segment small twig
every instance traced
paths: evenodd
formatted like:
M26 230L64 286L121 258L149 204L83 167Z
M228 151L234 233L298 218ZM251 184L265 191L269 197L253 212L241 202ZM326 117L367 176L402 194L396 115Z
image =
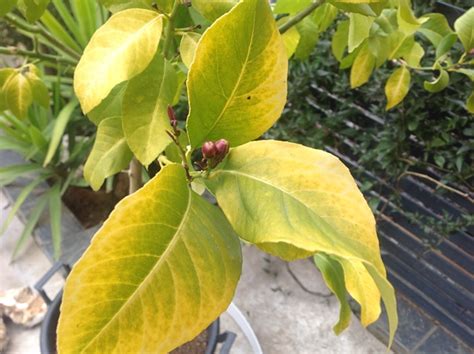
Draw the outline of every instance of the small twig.
M314 2L306 8L297 14L285 23L279 27L279 32L282 34L289 30L292 27L301 21L306 17L312 13L316 8L323 4L325 0L317 0Z
M302 290L310 294L320 297L325 298L329 298L333 296L333 294L332 293L326 294L310 290L305 286L303 284L300 280L293 272L290 267L290 263L286 262L286 267L288 272L295 282L300 286Z
M141 187L142 179L142 167L138 160L134 157L130 163L129 174L129 194L133 194L135 192Z
M192 182L193 178L190 173L190 168L187 161L186 153L184 149L181 145L178 138L177 138L175 134L168 130L166 130L167 135L169 136L178 148L182 161L182 166L184 167L186 174L186 176L189 182Z
M421 178L428 180L432 182L438 186L445 189L457 194L465 198L471 202L471 203L474 202L474 201L470 196L469 194L449 186L427 175L420 173L406 171L399 176L398 178L399 182L404 176L409 175L415 176Z
M170 53L170 51L175 32L174 21L175 18L177 14L180 4L180 0L175 0L171 14L169 15L168 22L165 29L165 40L163 46L163 53L165 57L165 58L170 59L171 56L172 58L172 53Z

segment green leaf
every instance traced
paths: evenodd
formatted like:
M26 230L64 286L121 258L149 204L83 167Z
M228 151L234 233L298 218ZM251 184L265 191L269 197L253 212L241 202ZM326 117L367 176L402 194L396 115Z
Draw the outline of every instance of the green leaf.
M451 33L443 38L436 49L436 59L438 59L449 52L449 50L453 47L456 42L458 37L455 33Z
M318 25L314 22L312 18L307 17L295 26L300 36L297 46L295 50L295 58L302 60L306 60L310 56L319 40L319 29ZM288 30L285 34L289 32Z
M66 282L58 329L58 348L60 352L90 352L111 353L117 351L132 353L165 353L194 338L224 311L232 300L241 271L241 254L239 240L219 209L203 199L189 189L183 168L175 163L165 167L139 191L121 201L95 236L90 247L74 267Z
M365 326L373 321L379 309L380 292L369 287L366 291L360 291L362 285L359 280L368 276L361 268L364 263L376 269L380 278L385 278L386 274L381 258L375 226L375 219L368 205L347 168L334 156L323 151L308 148L297 144L267 140L249 143L231 150L226 160L209 174L206 184L216 198L225 215L240 237L267 252L289 261L322 252L339 258L349 263L357 272L358 277L353 279L351 274L346 277L346 285L356 295L362 294L368 300L363 302L368 315L363 318Z
M73 99L62 109L56 119L52 133L50 142L46 156L42 166L47 166L53 158L62 140L67 125L71 118L74 111L78 104L77 100Z
M50 190L49 203L49 208L50 222L52 242L53 244L54 257L57 261L61 254L61 210L62 206L61 193L61 187L60 183L56 183Z
M407 47L403 53L403 57L408 64L409 66L414 67L416 68L420 66L421 59L422 59L425 53L425 52L422 46L417 42L413 41L411 47Z
M364 44L361 48L356 57L352 65L350 79L351 84L351 88L356 88L366 83L369 79L372 73L375 66L375 58L368 48L368 44Z
M4 167L0 167L0 187L8 184L20 177L24 177L29 174L43 171L43 168L39 165L32 163L27 163L23 164L11 165Z
M90 39L96 30L97 28L97 7L96 9L97 1L95 0L82 0L80 1L73 1L70 3L72 11L76 18L79 26L79 28L85 38Z
M14 9L17 3L17 0L4 0L0 1L0 17L4 16L6 14Z
M99 0L99 2L113 13L128 9L135 8L147 9L151 10L152 6L153 0Z
M16 73L15 69L11 68L4 68L0 69L0 112L5 110L9 108L8 107L5 96L4 89L8 80Z
M375 65L377 68L384 64L388 58L390 54L390 43L385 36L376 35L368 38L367 44L369 50L375 59Z
M31 86L26 76L19 72L12 74L4 86L3 91L6 103L9 109L13 114L19 118L25 118L31 105L33 101L33 96Z
M276 4L274 9L274 13L279 14L288 14L293 15L301 11L307 7L312 3L312 0L278 0Z
M95 142L91 152L86 162L84 169L84 176L87 182L91 185L92 189L96 191L100 189L103 183L106 178L115 174L126 168L132 158L132 154L126 142L122 129L122 124L121 117L112 117L102 120L99 124Z
M455 69L452 71L460 73L466 76L472 81L474 81L474 69L470 69L458 68L459 69Z
M99 125L101 121L107 118L113 117L122 116L122 103L124 94L127 86L127 81L116 86L104 100L95 108L91 111L89 113L87 116L94 124Z
M442 39L453 32L449 25L449 24L444 15L436 13L431 13L433 14L428 14L422 17L423 19L427 19L417 31L421 33L437 48Z
M79 26L76 20L72 15L69 8L68 4L61 0L51 0L54 5L55 9L58 13L66 26L67 30L69 30L74 37L74 40L80 43L81 48L84 48L89 40L89 38L86 38ZM78 51L82 53L82 49ZM44 16L41 20L44 21Z
M61 23L52 13L46 10L41 18L41 21L47 29L52 34L58 39L69 47L77 52L82 52L82 48L76 41L69 33L67 29Z
M243 0L206 31L200 41L189 73L187 85L190 109L187 125L191 145L195 147L207 140L227 139L232 146L238 145L257 138L270 128L279 117L286 101L288 60L286 56L285 49L267 0Z
M192 6L203 16L207 19L212 22L214 21L232 9L232 7L236 5L238 1L236 0L192 0Z
M180 44L180 53L183 63L189 68L194 58L194 55L199 41L201 37L201 35L197 33L185 33L182 38Z
M155 2L160 12L171 13L174 4L174 0L155 0Z
M354 13L349 14L349 24L348 45L348 49L349 53L353 52L355 48L357 48L369 35L370 29L374 21L374 17L369 17Z
M116 85L132 78L143 71L149 64L156 53L162 30L162 16L156 12L142 9L128 9L114 15L101 27L97 30L87 46L74 74L74 88L84 113L88 113L105 99Z
M125 137L130 148L141 163L146 166L156 159L171 141L165 130L171 130L169 119L167 112L167 107L171 105L178 89L178 77L171 63L165 60L161 55L157 55L146 70L134 78L129 82L124 95L122 108L123 116L123 129Z
M411 78L410 72L404 65L394 71L390 76L385 86L385 93L387 100L386 110L388 110L399 104L405 97L409 91L410 84Z
M397 17L399 28L406 36L411 35L416 32L423 22L428 20L423 18L419 20L415 16L412 10L411 0L399 0L399 5L397 13Z
M27 198L36 187L42 182L43 182L43 178L37 178L23 188L16 198L15 202L11 208L5 220L2 220L2 224L0 230L0 236L4 234L11 222L13 221L14 217Z
M18 8L25 17L29 22L34 22L38 20L42 16L48 5L50 0L18 0Z
M454 27L458 36L464 47L466 53L470 51L470 50L474 48L474 7L471 7L468 11L458 18L454 24Z
M38 199L35 205L31 211L28 217L27 221L17 242L14 250L12 256L12 261L16 259L19 253L23 248L28 238L32 233L38 222L43 213L48 201L49 193L46 193Z
M349 28L349 21L345 20L338 23L337 29L333 36L331 44L332 53L338 61L342 60L345 50L347 47Z
M332 5L343 11L360 14L366 16L370 16L375 17L379 15L385 6L383 1L381 2L378 1L370 3L370 1L362 1L354 2L335 0L328 0Z
M425 80L424 85L425 90L430 91L428 92L434 93L439 92L445 89L449 84L449 76L448 72L443 69L439 68L439 75L435 80L430 82Z
M474 114L474 90L470 95L466 103L466 107L469 113Z
M336 18L338 14L338 9L329 3L324 3L315 9L310 17L317 26L320 33L326 31Z
M340 304L339 322L333 327L333 329L337 336L349 326L351 319L351 310L348 302L346 298L346 289L344 281L344 272L339 262L333 259L329 256L323 253L317 253L314 257L314 261L321 273L328 287L336 296Z

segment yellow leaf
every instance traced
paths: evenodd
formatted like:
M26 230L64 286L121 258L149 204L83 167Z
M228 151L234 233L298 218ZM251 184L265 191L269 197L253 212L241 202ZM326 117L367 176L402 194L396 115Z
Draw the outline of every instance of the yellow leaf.
M238 1L236 0L192 0L192 6L203 16L210 21L214 21L223 15L231 9Z
M190 109L187 125L191 144L194 148L207 140L227 139L232 146L238 145L257 138L270 128L279 117L286 101L287 85L287 72L288 62L284 46L267 0L243 0L229 12L217 20L204 34L199 43L189 74L187 83Z
M11 68L4 68L0 69L0 111L6 110L8 107L6 101L4 92L4 88L7 82L10 78L11 76L15 74L15 70Z
M19 118L25 118L27 114L29 108L33 102L33 96L31 86L29 80L21 72L17 72L10 76L10 77L5 84L3 90L5 96L5 100L8 108L13 114Z
M409 71L404 65L394 71L390 76L385 86L385 93L387 100L386 110L388 110L399 104L403 100L407 94L410 86L411 76Z
M196 52L197 45L201 37L201 35L197 33L185 33L182 38L180 44L180 54L184 64L189 68L194 58L195 50Z
M184 170L180 165L174 164L165 167L139 191L121 201L95 236L89 248L74 267L66 282L58 329L58 352L63 353L166 353L197 336L227 308L232 299L241 270L240 242L220 210L189 189Z
M376 63L376 59L369 49L367 44L364 44L358 53L352 65L351 69L350 80L352 88L356 88L366 83L369 79L372 73Z
M152 60L157 50L162 30L162 16L153 11L141 9L131 9L116 13L100 28L96 32L87 46L74 74L74 89L83 110L87 114L103 100L117 84L132 78L144 70Z

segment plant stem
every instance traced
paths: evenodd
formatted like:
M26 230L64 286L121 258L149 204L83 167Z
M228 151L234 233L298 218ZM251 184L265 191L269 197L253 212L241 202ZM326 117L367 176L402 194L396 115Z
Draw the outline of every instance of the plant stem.
M19 28L27 32L37 34L41 36L49 42L52 47L58 51L61 51L75 59L79 61L81 54L70 48L66 46L43 27L39 25L31 25L22 20L16 16L11 14L7 14L4 18L8 22L14 26Z
M174 19L177 13L180 4L180 0L175 0L172 11L168 19L168 21L165 30L165 41L163 47L163 54L165 58L169 59L173 56L170 52L172 41L174 37L174 29L175 31L174 23Z
M54 63L60 63L64 64L73 65L73 66L77 65L77 61L68 58L47 54L42 53L35 51L30 51L21 49L14 47L0 47L0 54L9 55L19 55L37 59Z
M316 0L310 5L306 8L297 14L285 23L279 27L279 32L282 34L289 30L292 27L301 21L306 17L312 13L316 8L323 4L325 0Z
M166 132L178 148L182 161L182 166L184 167L188 181L190 182L194 179L191 175L187 157L184 149L180 143L178 137L173 133L167 130Z
M142 179L142 167L139 161L134 157L130 163L129 172L129 194L133 194L135 192L141 187Z

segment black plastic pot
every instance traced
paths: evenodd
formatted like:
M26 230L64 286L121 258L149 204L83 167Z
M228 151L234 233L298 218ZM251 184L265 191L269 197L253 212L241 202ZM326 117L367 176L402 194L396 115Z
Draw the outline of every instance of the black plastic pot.
M42 323L40 334L40 346L41 354L53 354L57 353L56 346L56 330L60 313L60 306L62 298L62 291L55 296L54 300L51 300L44 290L44 286L53 275L63 268L67 276L71 268L60 263L57 263L47 272L35 286L48 306L48 310ZM219 354L229 354L236 337L235 333L229 332L225 332L219 335L220 329L219 318L207 328L208 337L208 341L205 354L214 354L218 343L223 343Z

